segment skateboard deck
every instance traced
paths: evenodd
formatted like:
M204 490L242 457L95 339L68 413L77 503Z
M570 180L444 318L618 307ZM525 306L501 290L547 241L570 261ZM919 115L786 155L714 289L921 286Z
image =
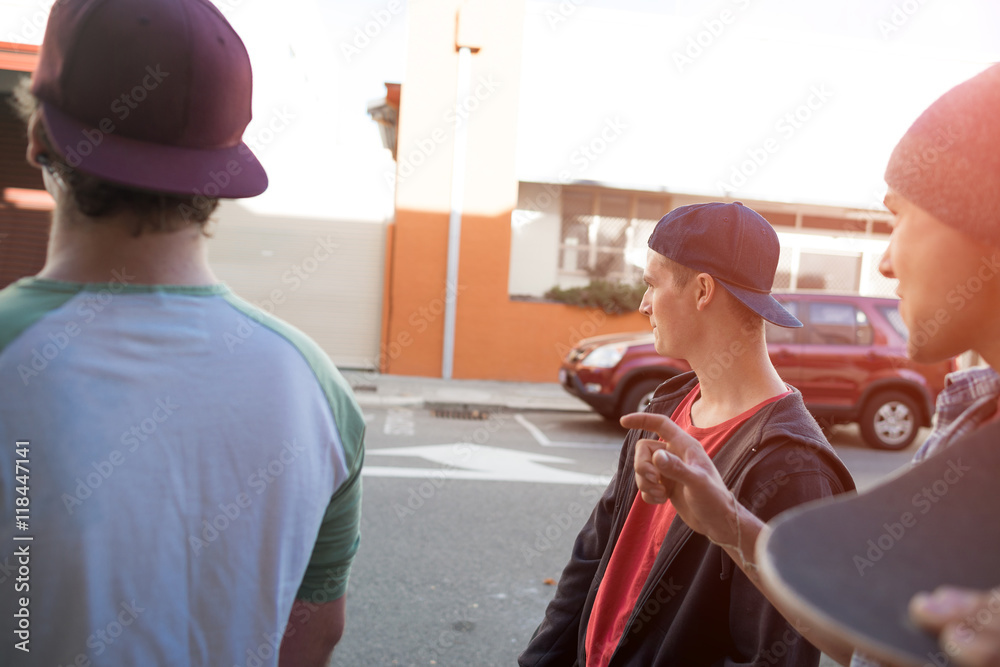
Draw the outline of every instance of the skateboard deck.
M774 591L808 625L813 624L870 654L898 666L939 667L952 664L934 637L909 621L908 605L913 595L945 584L987 590L1000 585L1000 423L987 426L866 493L801 505L777 517L762 534L756 552L761 575Z

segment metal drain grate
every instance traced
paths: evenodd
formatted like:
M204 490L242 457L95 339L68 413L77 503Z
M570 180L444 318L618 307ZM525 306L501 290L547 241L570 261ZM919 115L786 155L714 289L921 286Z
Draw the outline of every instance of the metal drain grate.
M434 417L448 419L477 420L487 420L496 410L496 408L485 406L443 404L435 404L429 403L424 406L431 412Z

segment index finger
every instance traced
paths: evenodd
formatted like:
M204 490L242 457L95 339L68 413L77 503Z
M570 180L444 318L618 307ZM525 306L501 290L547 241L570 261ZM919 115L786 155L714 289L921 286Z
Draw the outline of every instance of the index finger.
M654 432L664 441L677 449L676 453L682 452L688 448L696 445L700 448L700 444L691 436L668 417L664 415L647 412L626 414L620 420L621 425L630 429L637 429Z

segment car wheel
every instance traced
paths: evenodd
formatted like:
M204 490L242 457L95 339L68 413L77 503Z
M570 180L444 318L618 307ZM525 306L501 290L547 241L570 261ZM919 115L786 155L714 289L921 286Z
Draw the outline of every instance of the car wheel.
M640 412L645 410L656 388L662 383L662 379L650 379L639 381L631 386L625 394L620 405L620 414L623 415L635 412Z
M890 391L877 394L868 401L865 407L860 425L863 438L870 447L886 450L900 450L906 448L915 440L919 427L919 409L915 400L907 394L896 391Z

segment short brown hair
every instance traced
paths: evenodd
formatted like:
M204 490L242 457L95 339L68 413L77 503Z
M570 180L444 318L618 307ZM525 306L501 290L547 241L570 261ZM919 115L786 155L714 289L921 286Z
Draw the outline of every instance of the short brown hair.
M59 152L53 145L43 125L39 125L38 130L51 162L51 167L65 183L69 193L79 211L89 217L98 219L125 210L135 213L138 221L133 231L135 237L144 233L173 232L193 224L201 226L204 234L205 224L218 205L219 199L197 195L185 195L148 191L114 184L73 168L63 160ZM14 87L12 103L19 117L27 124L36 113L40 113L40 102L30 90L30 79L24 78Z
M726 296L734 313L740 320L742 330L746 332L755 332L762 329L763 318L758 314L746 306L733 295L723 288L727 292ZM702 272L688 267L668 258L663 258L670 267L675 288L685 288L692 280ZM716 277L716 283L720 282Z

